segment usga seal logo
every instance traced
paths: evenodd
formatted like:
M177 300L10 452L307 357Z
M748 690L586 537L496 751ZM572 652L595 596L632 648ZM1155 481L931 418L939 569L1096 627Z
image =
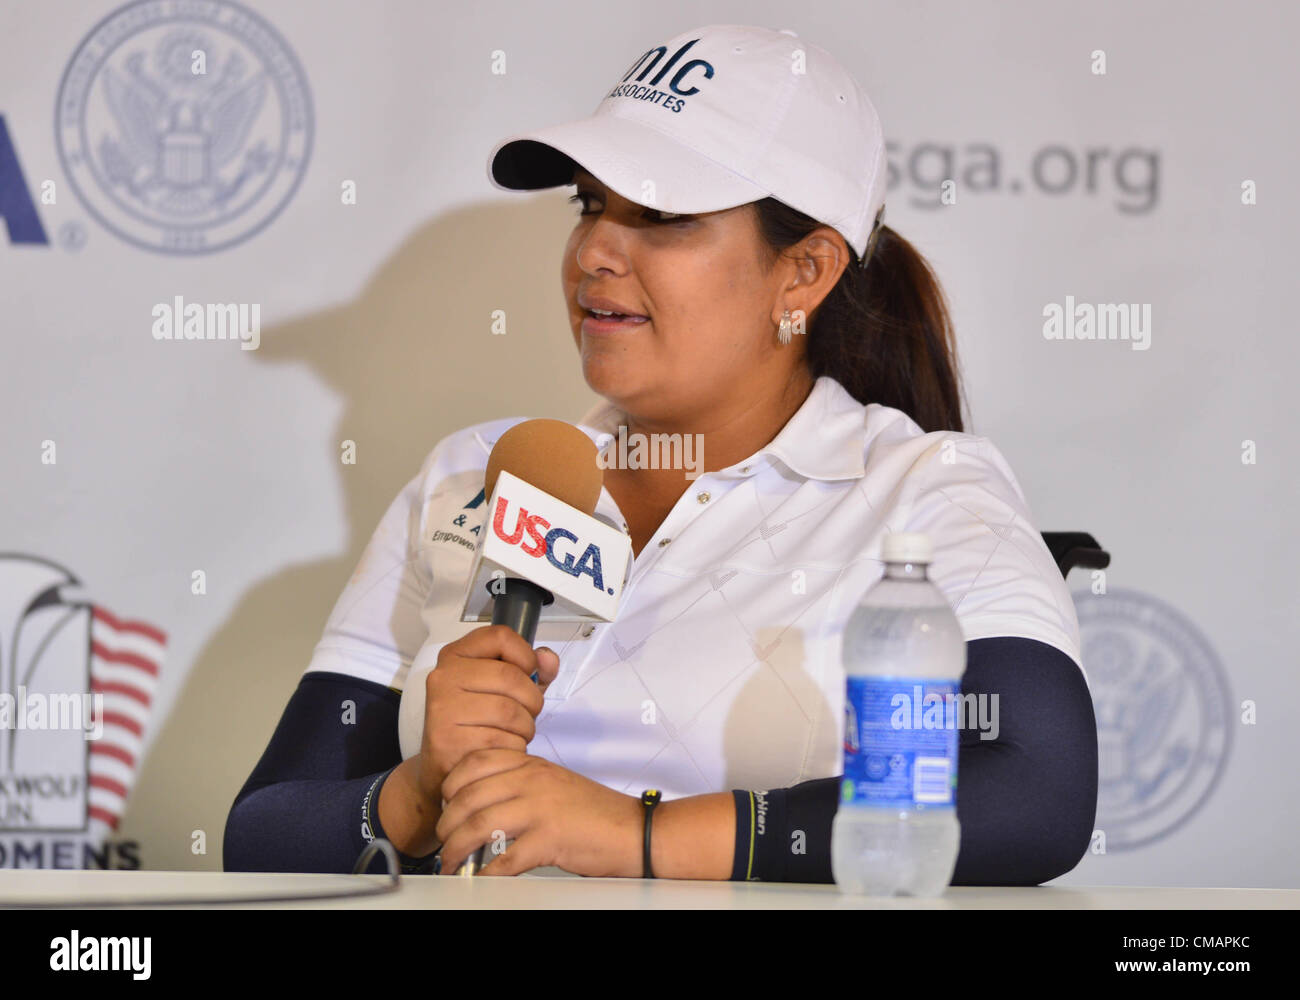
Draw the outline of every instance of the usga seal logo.
M69 61L59 88L55 117L57 146L68 180L89 211L102 225L129 242L149 250L178 254L202 254L224 249L252 236L269 223L291 199L307 166L313 134L313 113L304 73L285 41L261 16L229 0L140 0L112 12L91 31Z
M1137 591L1112 588L1106 595L1074 592L1082 643L1081 657L1090 685L1099 732L1099 785L1096 827L1106 833L1107 850L1133 849L1164 838L1190 818L1208 800L1224 769L1231 743L1231 700L1224 671L1208 639L1183 615L1154 597Z

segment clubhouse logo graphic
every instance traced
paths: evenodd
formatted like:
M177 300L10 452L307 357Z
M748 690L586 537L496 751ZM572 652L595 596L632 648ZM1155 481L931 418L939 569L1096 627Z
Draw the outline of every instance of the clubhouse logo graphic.
M47 560L22 554L0 554L0 868L135 868L140 864L135 842L109 840L119 824L141 759L167 635L151 624L121 620L106 609L63 592L80 585L71 572ZM91 704L94 719L73 718L81 713L51 710L50 706L74 706Z
M59 86L55 116L56 144L67 178L90 213L109 230L138 247L171 254L202 254L222 250L253 236L273 220L291 199L305 173L313 137L313 112L305 75L284 39L260 15L228 0L140 0L116 10L94 27L72 56Z
M1096 828L1105 832L1107 851L1135 849L1164 838L1185 823L1208 800L1224 770L1230 749L1232 701L1223 667L1210 642L1185 616L1152 596L1133 590L1113 588L1104 596L1082 591L1074 592L1082 643L1082 661L1090 682L1098 730L1099 752L1099 786Z

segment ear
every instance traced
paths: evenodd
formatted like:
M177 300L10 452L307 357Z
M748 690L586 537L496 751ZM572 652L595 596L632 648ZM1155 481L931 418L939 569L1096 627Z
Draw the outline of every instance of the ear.
M792 307L801 309L808 315L812 314L838 282L850 260L847 244L841 234L828 227L818 227L787 251L794 263L794 274L787 288L787 301Z

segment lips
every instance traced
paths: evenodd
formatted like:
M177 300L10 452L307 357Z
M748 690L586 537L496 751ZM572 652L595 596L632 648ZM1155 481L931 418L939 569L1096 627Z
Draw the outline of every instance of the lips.
M587 312L581 324L583 332L589 335L615 334L633 330L649 322L649 316L639 313L631 306L614 299L584 292L577 295L578 304Z
M648 322L648 318L643 316L621 315L602 316L588 312L582 323L582 330L589 334L601 334L622 332L636 328Z
M621 319L644 320L648 319L647 315L638 313L634 308L610 298L580 294L578 298L578 303L590 316L600 320L611 319ZM612 314L605 317L605 313Z

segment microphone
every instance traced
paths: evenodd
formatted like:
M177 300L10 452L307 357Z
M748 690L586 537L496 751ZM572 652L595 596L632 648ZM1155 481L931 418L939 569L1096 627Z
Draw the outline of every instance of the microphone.
M576 426L558 420L534 419L513 426L498 439L488 459L483 492L489 499L484 526L469 576L460 620L505 624L533 645L539 622L613 621L631 560L631 544L626 535L593 516L604 482L594 442ZM472 877L485 864L482 846L468 857L456 874Z

